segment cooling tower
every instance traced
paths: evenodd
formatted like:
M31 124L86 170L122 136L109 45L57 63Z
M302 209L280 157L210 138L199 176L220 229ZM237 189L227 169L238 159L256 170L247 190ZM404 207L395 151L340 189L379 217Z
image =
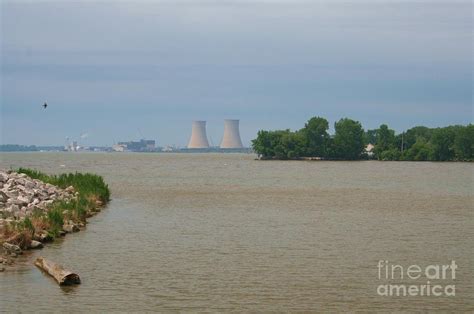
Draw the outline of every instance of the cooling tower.
M220 148L243 148L243 145L240 137L239 126L239 120L231 120L227 119L229 120L224 120L224 135L221 143Z
M209 148L209 144L207 139L206 130L206 121L193 121L192 126L192 134L189 143L187 147L190 148Z

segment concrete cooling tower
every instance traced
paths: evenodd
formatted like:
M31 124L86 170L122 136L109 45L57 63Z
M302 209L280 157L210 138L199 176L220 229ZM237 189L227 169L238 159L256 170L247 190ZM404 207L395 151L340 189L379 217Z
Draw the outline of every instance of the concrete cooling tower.
M206 121L193 121L192 126L192 134L189 143L187 147L190 148L209 148L209 144L207 139L206 130Z
M228 120L224 120L224 135L221 143L220 148L243 148L243 145L240 137L239 126L239 120L234 120L226 119Z

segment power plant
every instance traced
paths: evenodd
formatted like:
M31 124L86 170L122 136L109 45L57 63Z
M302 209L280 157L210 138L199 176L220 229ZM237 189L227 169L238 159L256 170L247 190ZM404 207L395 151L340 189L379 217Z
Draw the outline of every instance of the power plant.
M188 144L187 148L192 149L196 149L209 148L209 145L206 133L206 121L193 121L192 126L192 132L190 140Z
M225 119L224 122L224 134L220 146L221 149L240 149L244 148L240 137L239 124L239 120L231 119ZM210 148L209 143L207 138L206 127L206 121L192 121L192 132L191 137L187 146L188 149L205 149Z
M221 143L220 148L224 149L228 149L243 148L243 145L240 137L239 126L239 120L226 119L225 121L224 119L224 135Z

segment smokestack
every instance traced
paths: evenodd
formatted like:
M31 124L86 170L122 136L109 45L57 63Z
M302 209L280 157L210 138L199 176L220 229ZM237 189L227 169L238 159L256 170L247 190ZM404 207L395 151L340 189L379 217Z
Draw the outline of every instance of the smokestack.
M190 148L209 148L209 144L207 139L206 130L206 121L193 121L192 126L192 134L189 143L187 147Z
M221 143L220 148L243 148L242 142L240 137L239 126L239 120L235 120L227 119L225 120L224 121L224 135Z

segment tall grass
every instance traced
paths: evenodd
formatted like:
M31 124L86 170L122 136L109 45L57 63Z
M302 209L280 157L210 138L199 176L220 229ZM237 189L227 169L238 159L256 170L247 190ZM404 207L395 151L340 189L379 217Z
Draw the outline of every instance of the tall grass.
M79 196L87 198L90 197L94 197L105 203L110 200L110 192L107 184L106 184L101 176L89 173L72 173L56 175L49 175L33 169L25 168L20 168L17 172L23 173L34 179L38 179L46 183L58 186L63 189L73 185L76 192L79 192Z

